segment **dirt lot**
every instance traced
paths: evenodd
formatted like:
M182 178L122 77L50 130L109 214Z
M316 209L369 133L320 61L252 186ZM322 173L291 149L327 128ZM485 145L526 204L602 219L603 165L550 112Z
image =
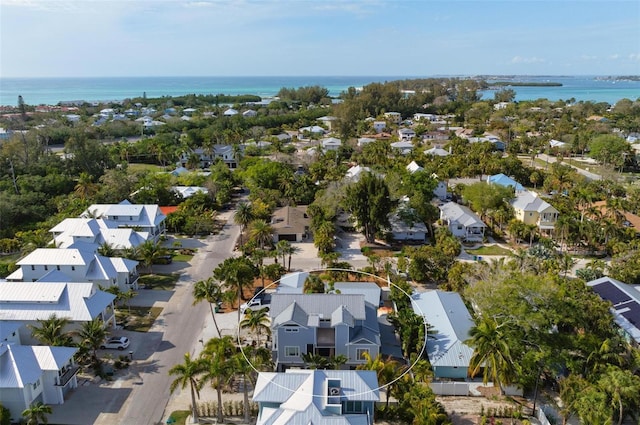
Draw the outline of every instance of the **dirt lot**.
M498 409L511 408L516 410L521 401L514 401L507 399L476 397L453 397L441 396L436 399L443 405L449 416L453 425L474 425L480 423L480 413L483 407L485 412L489 409ZM507 424L512 424L508 418L502 418L503 422ZM528 413L530 409L523 405L523 412ZM519 424L519 421L514 420L513 424Z

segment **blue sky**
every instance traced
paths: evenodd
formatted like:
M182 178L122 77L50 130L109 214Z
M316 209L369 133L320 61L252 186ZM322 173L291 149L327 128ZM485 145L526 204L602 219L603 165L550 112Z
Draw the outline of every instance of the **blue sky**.
M0 77L194 76L345 75L412 76L493 74L563 75L640 75L640 1L538 1L324 0L80 0L0 0Z

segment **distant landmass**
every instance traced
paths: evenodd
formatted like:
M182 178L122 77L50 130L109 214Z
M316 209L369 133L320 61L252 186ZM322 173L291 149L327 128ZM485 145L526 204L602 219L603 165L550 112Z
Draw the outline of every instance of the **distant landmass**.
M511 82L503 81L499 81L493 82L488 83L489 87L503 87L507 86L522 87L560 87L564 84L557 82L536 82L532 81L528 82L519 82L509 81Z

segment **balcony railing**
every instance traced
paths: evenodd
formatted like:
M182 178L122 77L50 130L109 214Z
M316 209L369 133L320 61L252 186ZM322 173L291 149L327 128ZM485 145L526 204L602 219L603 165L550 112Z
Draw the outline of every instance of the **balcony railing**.
M75 365L70 367L66 370L64 374L59 377L59 384L56 384L56 386L60 386L64 387L78 372L80 368L79 366Z

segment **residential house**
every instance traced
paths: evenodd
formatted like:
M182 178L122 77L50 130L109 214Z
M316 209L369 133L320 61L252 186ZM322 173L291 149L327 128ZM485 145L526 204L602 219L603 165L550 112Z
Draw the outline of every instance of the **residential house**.
M253 401L259 403L256 425L373 425L375 402L380 400L378 379L375 371L337 370L288 370L284 373L270 372L260 372L253 393Z
M615 210L614 213L620 216L617 218L622 218L622 226L629 229L633 229L636 233L636 234L640 234L640 216L627 211ZM604 216L613 216L612 212L607 206L607 201L598 201L591 204L590 208L594 208L600 212Z
M40 281L38 282L0 282L0 323L21 324L17 329L20 342L27 344L37 344L38 341L33 339L27 325L37 325L37 321L48 319L52 314L69 319L68 331L78 330L83 323L99 318L103 321L106 327L116 327L114 303L115 295L98 289L90 282Z
M419 171L423 171L425 169L419 165L414 161L413 161L406 166L407 171L408 171L412 174Z
M322 127L313 125L315 126L313 126L303 127L299 129L299 139L301 135L303 137L305 133L308 133L312 135L321 135L325 134L326 130Z
M93 204L81 214L81 218L100 218L112 222L116 228L133 228L137 231L145 232L149 234L149 239L158 241L165 232L165 221L166 217L160 210L158 205L152 204L131 204L128 200L124 200L118 204Z
M498 102L493 106L495 110L501 110L505 109L511 104L513 104L510 102Z
M360 364L366 363L366 354L374 358L378 355L380 347L380 333L377 318L377 306L365 302L365 295L317 294L283 294L277 293L272 295L270 314L272 321L271 325L273 342L272 351L277 370L281 371L294 367L304 366L303 355L312 353L327 358L343 355L348 358L345 367L352 368Z
M548 233L554 230L559 214L559 211L545 201L540 198L537 193L526 190L515 194L517 195L511 202L514 212L514 217L528 225L536 225L542 231Z
M387 125L385 121L374 121L372 125L375 132L377 133L381 133L386 129L386 125Z
M357 139L357 146L359 147L363 147L368 144L372 143L376 141L377 140L372 138L366 137L362 137Z
M431 148L424 151L425 154L434 156L438 156L442 157L450 155L450 152L438 146L435 146Z
M412 142L410 141L398 141L400 142L395 142L390 144L390 146L400 154L403 155L407 155L411 153L414 147Z
M56 405L63 404L66 396L70 391L78 387L77 376L79 368L74 362L73 357L79 348L71 347L29 346L13 344L5 345L0 343L0 397L3 407L9 409L11 416L15 422L22 417L22 412L27 409L33 404L39 402Z
M223 116L229 117L233 116L238 115L239 112L236 110L232 108L229 108L223 112Z
M433 193L435 197L442 201L449 199L451 199L451 194L448 190L448 186L446 182L441 180L439 180ZM437 175L434 177L437 178Z
M344 295L364 295L365 302L378 307L381 303L382 290L378 284L374 282L358 281L350 281L348 282L335 282L332 284L325 283L325 291L328 293L332 293Z
M294 272L282 276L278 283L276 290L277 293L290 294L302 294L304 291L304 284L309 274L308 272Z
M398 112L385 112L384 115L385 119L392 123L396 124L400 124L402 120L401 114Z
M465 206L453 202L449 202L439 207L440 211L440 219L447 228L451 231L453 235L464 240L475 241L483 241L486 226L475 213Z
M429 131L422 134L422 138L423 142L429 143L436 142L445 142L449 140L449 132L445 131L441 131L440 130L436 131Z
M345 180L347 180L350 182L355 182L359 181L363 174L364 173L368 173L372 171L369 167L365 167L360 165L354 165L348 169L345 176Z
M470 337L470 329L474 326L474 322L460 295L455 292L448 292L437 290L411 294L412 306L415 313L423 318L425 323L431 326L434 333L426 341L425 351L429 359L435 379L464 379L468 377L469 363L474 351L466 342Z
M401 205L396 212L389 216L389 220L391 227L391 233L394 241L425 243L428 231L426 225L418 219L412 209L405 205Z
M182 167L186 167L190 157L195 154L199 156L199 168L209 168L216 160L221 160L231 169L237 168L237 155L238 153L232 145L214 145L212 149L205 151L204 149L200 148L193 149L189 151L180 153L179 164Z
M330 131L332 131L334 126L337 121L337 117L331 116L324 116L317 119L319 121Z
M637 347L640 347L640 290L636 287L606 276L586 283L587 285L604 300L611 303L611 310L615 322L623 332L627 341Z
M197 193L208 194L208 190L206 187L194 186L171 186L171 190L179 194L184 199L191 197Z
M402 128L398 129L398 134L399 140L404 141L412 141L416 136L416 134L414 130L410 128Z
M323 149L325 152L330 151L336 151L340 148L342 144L342 140L332 137L325 139L322 141L322 145Z
M273 236L274 242L285 240L292 242L301 242L309 236L311 219L307 213L307 206L296 206L298 207L285 206L274 211L271 221L271 226L273 230Z
M433 114L418 113L414 113L413 118L414 121L423 121L432 122L437 121L437 115Z
M91 218L67 218L49 230L53 235L56 248L71 248L76 247L81 243L88 247L92 245L89 249L95 253L101 245L106 244L115 250L119 251L137 247L143 244L150 236L148 232L137 231L132 228L119 228L116 223L108 220Z
M494 184L499 185L505 187L510 187L514 189L515 193L523 192L525 189L520 183L502 173L498 174L492 175L487 178L487 184Z
M552 148L563 149L568 147L568 144L564 142L553 139L552 138L549 142L549 147Z
M60 249L56 248L38 248L17 262L19 268L9 275L6 279L13 282L34 282L40 280L44 280L52 273L62 274L67 282L91 282L96 286L108 287L117 285L123 292L132 289L137 289L137 285L139 276L137 270L138 261L115 257L107 257L99 255L93 252L75 248Z
M257 112L255 110L249 109L242 113L242 116L246 118L256 117L257 116Z

